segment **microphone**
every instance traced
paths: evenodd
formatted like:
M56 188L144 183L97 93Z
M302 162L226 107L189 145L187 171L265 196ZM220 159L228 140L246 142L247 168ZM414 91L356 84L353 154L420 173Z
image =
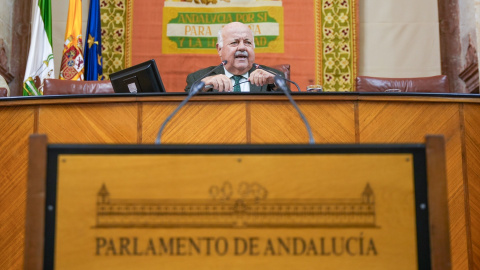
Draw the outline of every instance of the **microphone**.
M274 75L279 75L274 72L263 68L258 64L254 64L254 65L256 68L257 69L261 69L265 71ZM297 83L293 81L283 77L279 77L282 79L294 84L297 88L298 92L301 92L301 90Z
M167 124L180 109L198 92L205 87L205 83L201 81L201 80L209 75L215 70L221 66L223 66L227 64L227 60L223 60L220 64L204 75L200 78L195 81L190 88L188 96L180 103L177 107L165 120L162 124L158 132L155 142L155 144L161 144L161 139L162 133Z
M281 89L295 108L303 121L309 135L309 144L315 144L315 142L312 131L307 119L306 118L291 96L285 81L289 81L293 83L297 86L298 90L300 91L300 90L299 86L295 83L294 82L282 77L279 75L263 68L259 65L255 64L256 68L261 69L275 75L274 79L275 83L275 85Z

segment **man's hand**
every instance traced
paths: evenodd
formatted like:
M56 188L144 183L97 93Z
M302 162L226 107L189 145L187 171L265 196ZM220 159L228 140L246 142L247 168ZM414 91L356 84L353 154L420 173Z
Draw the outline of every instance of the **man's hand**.
M274 75L264 70L260 69L257 69L251 73L248 80L253 84L258 86L262 86L266 84L273 84L274 82Z
M222 74L217 74L219 75L210 76L203 79L202 78L202 82L204 82L206 87L211 86L220 92L232 92L233 90L233 86L231 80L226 75ZM209 89L204 87L203 91L207 91Z

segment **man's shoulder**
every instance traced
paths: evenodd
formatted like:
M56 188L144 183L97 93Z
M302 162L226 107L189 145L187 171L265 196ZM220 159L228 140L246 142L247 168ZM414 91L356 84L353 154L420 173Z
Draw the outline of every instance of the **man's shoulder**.
M216 68L218 66L209 66L211 67L204 68L196 71L190 74L198 75L197 74L203 75L202 76L206 74Z

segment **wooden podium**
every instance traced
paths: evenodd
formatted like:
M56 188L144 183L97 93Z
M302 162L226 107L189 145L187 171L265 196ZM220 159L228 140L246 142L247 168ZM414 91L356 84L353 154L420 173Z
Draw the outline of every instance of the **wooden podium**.
M451 269L450 254L444 142L440 136L427 137L426 144L237 145L79 145L47 144L46 135L32 135L30 143L27 203L25 269L191 269Z

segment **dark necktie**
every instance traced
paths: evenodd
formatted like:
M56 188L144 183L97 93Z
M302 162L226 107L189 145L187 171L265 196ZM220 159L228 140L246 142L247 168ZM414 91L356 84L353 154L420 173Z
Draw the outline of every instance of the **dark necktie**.
M234 75L233 77L235 84L234 82L234 87L233 91L236 92L241 92L240 84L239 83L241 78L243 78L242 76L238 75Z

